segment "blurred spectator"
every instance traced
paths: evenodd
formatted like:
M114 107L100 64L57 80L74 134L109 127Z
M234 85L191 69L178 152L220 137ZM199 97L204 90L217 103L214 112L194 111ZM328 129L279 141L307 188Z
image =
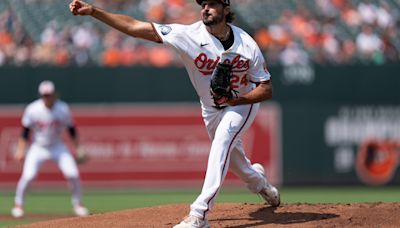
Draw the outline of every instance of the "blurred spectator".
M377 17L376 11L377 13L377 7L371 3L367 0L368 1L361 2L358 6L358 11L360 15L363 22L371 25L374 24Z
M383 35L382 40L384 55L387 61L390 62L394 62L399 61L399 53L394 44L391 37L390 30L386 30L384 34ZM396 39L398 38L393 38Z
M164 4L166 3L162 1L157 2L156 0L154 3L149 6L146 17L147 17L149 21L158 21L161 23L166 23L167 19L167 15L165 9L166 8Z
M279 45L286 46L291 40L290 35L289 35L287 30L282 26L278 24L273 24L268 27L268 31L270 35L270 37L272 41L272 45Z
M374 54L376 54L381 51L382 47L382 42L380 38L375 34L370 26L366 25L362 28L362 32L358 35L356 39L356 43L358 51L360 54L360 56L362 56L366 59L370 59L372 58Z
M389 5L387 3L383 2L381 2L381 6L378 8L376 13L377 17L377 25L384 29L393 26L395 22L394 20L394 16L391 14L391 10Z
M122 49L120 53L120 56L121 60L120 65L124 66L128 66L137 64L137 59L138 57L136 52L137 40L135 39L126 39L122 45Z
M254 37L255 40L261 49L267 49L271 44L272 46L272 37L271 37L269 32L267 28L261 28L255 32Z
M326 33L322 41L322 45L321 45L323 50L326 55L326 58L332 62L332 63L336 63L340 61L340 55L339 57L340 52L340 48L339 41L338 41L333 33Z
M15 51L14 60L14 64L17 66L21 66L27 64L29 62L30 50L27 46L20 46L22 47L18 47Z
M166 67L172 64L173 62L173 55L169 48L162 47L153 47L149 53L149 61L151 65L158 67Z
M316 0L316 3L318 7L321 11L324 16L330 18L334 17L336 16L338 12L336 8L334 7L333 2L334 1L328 0Z
M3 27L5 26L1 26L0 29L0 46L4 47L13 43L14 42L13 39L12 35Z
M340 49L341 51L341 55L342 63L344 64L348 63L346 64L354 63L356 56L356 46L352 39L348 39L343 41Z
M11 54L12 54L11 50L14 49L15 43L14 44L14 39L12 35L13 23L14 19L9 9L7 9L3 12L0 12L0 65L3 65L7 63L9 58L11 58Z
M56 46L59 40L57 32L57 22L53 20L48 23L47 26L41 35L41 42L43 45Z
M72 37L73 45L78 48L87 49L85 50L89 49L98 42L99 38L99 35L98 35L96 30L94 30L92 24L86 23L83 24L72 29Z
M119 49L122 39L121 35L115 30L109 30L104 37L103 41L103 45L104 49L102 56L102 62L105 66L109 66L114 67L120 65L120 53Z
M341 13L341 19L345 22L347 26L352 27L356 27L360 25L361 23L361 18L357 10L355 9L349 4L351 4L349 1L349 3L345 5Z
M305 65L309 64L309 57L307 53L301 48L300 48L298 44L294 42L290 42L280 55L280 60L282 64L282 65L286 66L295 65Z
M114 67L121 65L120 62L120 52L118 48L114 47L110 47L105 50L102 55L102 61L105 66Z

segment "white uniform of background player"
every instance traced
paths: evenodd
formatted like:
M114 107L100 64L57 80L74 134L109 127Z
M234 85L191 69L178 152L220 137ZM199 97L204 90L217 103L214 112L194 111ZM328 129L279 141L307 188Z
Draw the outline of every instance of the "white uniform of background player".
M88 210L81 205L81 192L79 180L79 174L76 162L63 141L62 136L63 130L68 129L76 147L78 145L77 137L75 128L68 105L64 102L56 98L55 87L51 81L43 81L39 86L39 93L41 98L34 101L27 106L24 112L22 119L23 132L19 142L15 156L16 160L20 161L25 157L22 174L17 186L15 200L15 206L12 211L13 217L21 217L24 213L23 209L25 193L30 183L36 176L43 162L50 159L54 161L70 184L72 195L72 201L74 212L77 216L84 216L88 215ZM25 156L25 152L27 145L29 134L32 130L32 142Z
M164 25L140 21L125 15L110 13L79 0L73 0L69 7L73 15L89 15L131 36L165 44L175 49L181 57L194 87L200 99L202 110L202 115L212 143L202 192L192 205L189 216L175 227L208 227L207 215L214 203L229 168L246 183L250 191L258 193L273 206L278 206L280 202L278 190L268 183L265 177L263 167L259 164L252 165L246 156L242 145L241 136L251 125L259 108L259 102L268 99L272 96L269 73L266 69L264 59L255 41L245 32L239 28L227 23L227 16L230 12L230 0L196 0L202 7L202 21L189 25L174 24ZM238 91L238 97L227 101L223 108L216 107L210 93L210 81L212 73L218 62L229 63L233 65L233 75L231 81L233 88Z

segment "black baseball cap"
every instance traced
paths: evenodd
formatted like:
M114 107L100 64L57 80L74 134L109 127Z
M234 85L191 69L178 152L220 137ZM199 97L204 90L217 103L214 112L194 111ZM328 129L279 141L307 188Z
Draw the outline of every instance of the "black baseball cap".
M218 0L221 2L225 5L230 5L230 0ZM204 0L196 0L196 1L200 6Z

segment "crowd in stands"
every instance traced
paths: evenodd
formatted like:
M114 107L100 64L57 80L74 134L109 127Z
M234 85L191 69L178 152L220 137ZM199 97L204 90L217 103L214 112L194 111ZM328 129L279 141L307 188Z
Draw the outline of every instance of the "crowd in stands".
M341 0L315 0L317 12L313 12L299 4L295 10L286 10L281 13L280 17L255 32L254 37L265 53L270 63L280 63L285 65L296 64L306 64L310 62L321 64L350 64L358 62L380 64L399 61L400 42L398 38L400 34L399 25L399 8L391 8L386 1L359 1L356 5L353 1Z
M282 10L276 18L261 21L256 28L252 28L241 16L240 11L251 5L258 5L260 0L232 0L233 9L238 17L237 23L251 33L259 45L266 57L267 61L270 65L279 64L287 65L296 64L352 64L357 63L372 64L379 64L399 62L400 44L400 0L390 0L399 7L394 7L386 1L350 0L303 0L313 2L315 8L306 7L301 0L294 7ZM68 24L61 21L49 19L38 37L32 36L24 25L24 22L12 6L6 4L0 11L0 66L6 65L17 66L36 66L40 65L59 66L104 66L111 67L120 66L147 65L159 67L175 65L180 66L180 60L172 50L162 45L132 38L90 19L84 18ZM161 23L192 23L200 18L199 7L194 1L182 0L92 0L95 5L113 12L126 12L133 8L144 13L140 19ZM55 0L25 0L25 4L50 3ZM273 8L275 0L266 0Z
M82 66L118 66L149 65L161 67L171 65L180 65L179 60L173 51L159 44L154 44L137 39L131 38L112 29L106 28L93 20L83 19L75 24L65 24L61 21L51 20L46 22L46 26L36 40L29 36L22 22L11 7L6 7L0 14L0 65L13 65L18 66L25 65L38 66L36 65L63 66L75 65ZM96 0L92 2L97 6L108 9L112 12L117 12L128 7L140 7L142 12L148 12L145 16L147 20L163 23L194 21L198 18L193 4L188 4L186 0L168 0L148 1L132 0L134 1L116 0L111 1L103 0ZM25 0L32 4L52 1L45 0Z

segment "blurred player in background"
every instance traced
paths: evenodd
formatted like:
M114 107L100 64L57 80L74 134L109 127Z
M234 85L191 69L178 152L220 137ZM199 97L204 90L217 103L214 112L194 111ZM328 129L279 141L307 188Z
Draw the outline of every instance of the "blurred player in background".
M22 118L22 124L23 130L17 146L17 150L15 154L15 160L21 162L25 159L23 166L23 171L17 186L15 200L15 205L11 212L14 217L18 218L24 216L24 209L23 211L25 193L29 185L36 176L43 162L50 159L57 163L64 176L68 180L72 193L72 202L74 213L78 216L87 216L90 212L81 204L81 194L80 179L76 161L64 143L62 137L63 130L67 128L77 152L80 151L77 132L71 116L70 110L67 104L57 98L54 83L46 80L40 83L38 90L41 97L29 104L26 108ZM26 154L25 153L28 146L29 137L32 132L33 134L32 142Z
M229 0L195 0L201 7L201 16L202 20L190 25L172 24L164 25L140 21L126 15L115 14L78 0L73 0L69 6L71 12L75 15L89 15L131 36L167 45L175 49L179 54L188 72L191 81L199 96L202 109L202 115L212 143L209 155L207 169L202 192L191 206L190 214L174 227L209 227L207 216L214 203L229 169L245 182L250 191L260 194L271 206L278 206L280 202L278 190L268 182L264 172L264 168L259 164L252 164L246 156L240 139L244 132L249 128L255 117L261 101L267 100L272 97L272 86L270 82L270 75L266 68L264 59L255 41L243 30L231 24L233 17ZM227 100L224 104L216 104L210 93L210 82L213 72L218 62L231 63L234 74L231 80L231 85L237 92L238 97Z

